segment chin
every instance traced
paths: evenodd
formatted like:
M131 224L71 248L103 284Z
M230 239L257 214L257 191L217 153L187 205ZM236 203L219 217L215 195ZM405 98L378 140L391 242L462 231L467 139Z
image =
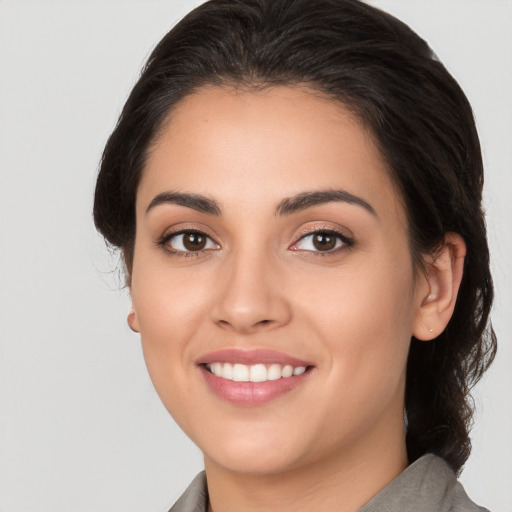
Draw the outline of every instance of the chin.
M205 455L205 462L207 466L209 461L229 472L247 476L266 475L273 475L283 473L298 466L298 461L293 457L288 454L281 451L269 451L262 449L253 449L245 452L213 454L213 456Z
M270 475L284 472L300 465L297 455L304 452L288 435L285 442L282 437L264 435L248 436L238 436L234 434L227 439L217 438L215 442L198 443L204 455L206 464L211 463L221 467L230 472L248 475Z

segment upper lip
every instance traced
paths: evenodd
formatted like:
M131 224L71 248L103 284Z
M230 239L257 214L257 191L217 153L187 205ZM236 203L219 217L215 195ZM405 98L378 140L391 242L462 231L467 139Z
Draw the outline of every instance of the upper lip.
M311 363L275 350L261 348L255 349L226 348L207 353L197 359L196 364L200 365L205 364L209 364L218 362L225 363L252 365L257 364L273 364L290 365L294 367L304 367L311 366Z

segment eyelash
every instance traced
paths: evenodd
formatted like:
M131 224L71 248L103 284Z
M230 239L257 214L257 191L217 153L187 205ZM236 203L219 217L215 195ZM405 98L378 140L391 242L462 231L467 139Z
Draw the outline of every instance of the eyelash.
M323 227L315 227L300 234L296 242L292 243L292 247L297 245L301 241L308 237L318 235L320 234L334 237L341 241L342 246L326 251L322 251L304 250L304 252L309 253L310 256L315 257L324 257L333 256L343 250L347 250L353 247L354 243L354 240L350 238L340 230L330 227Z
M291 248L300 242L310 236L321 234L329 236L334 236L341 241L342 245L332 250L324 251L320 251L304 250L314 257L326 257L338 253L340 250L349 249L354 245L354 241L341 231L328 227L330 228L315 228L300 234L296 241L292 244ZM196 251L185 251L169 249L167 245L174 237L185 234L197 234L205 237L211 241L213 241L209 235L203 231L190 228L168 233L155 243L158 246L169 255L179 257L199 257L205 252L213 249L204 249ZM291 250L298 251L296 248Z
M202 255L205 250L207 251L212 249L206 249L195 251L184 251L171 249L166 245L175 237L185 234L195 234L203 236L210 240L213 240L208 234L203 231L195 229L189 228L165 234L161 239L157 241L157 245L164 251L169 255L179 257L198 257Z

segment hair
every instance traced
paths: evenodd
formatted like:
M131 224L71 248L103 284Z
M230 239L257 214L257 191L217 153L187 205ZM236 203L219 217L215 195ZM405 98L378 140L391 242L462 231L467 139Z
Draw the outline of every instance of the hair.
M237 87L258 90L280 85L309 87L347 107L368 129L382 155L407 212L411 254L417 265L425 254L434 254L448 232L458 232L467 244L464 272L453 316L443 333L429 343L412 338L408 360L405 399L408 456L411 462L428 452L441 456L459 473L471 450L469 435L474 407L469 392L493 360L496 350L496 339L488 318L493 298L485 223L482 208L483 167L480 146L471 108L461 88L437 58L427 43L406 25L389 14L356 0L210 0L189 13L164 37L151 54L122 111L117 124L104 149L95 191L94 218L96 226L110 244L122 249L129 283L136 229L135 204L137 189L149 150L170 113L183 98L206 86Z

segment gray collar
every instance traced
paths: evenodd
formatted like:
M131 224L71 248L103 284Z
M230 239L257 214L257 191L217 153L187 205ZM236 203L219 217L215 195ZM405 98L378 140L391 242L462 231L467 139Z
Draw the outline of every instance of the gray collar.
M462 486L457 480L454 473L445 461L441 458L432 454L426 454L405 469L402 473L361 508L359 512L489 512L485 509L477 506L469 499ZM185 492L176 503L168 512L207 512L208 498L206 479L204 471L197 475Z
M393 512L402 511L435 512L483 512L487 510L477 506L469 498L452 470L442 458L431 454L426 454L410 465L389 484L365 505L358 512Z

